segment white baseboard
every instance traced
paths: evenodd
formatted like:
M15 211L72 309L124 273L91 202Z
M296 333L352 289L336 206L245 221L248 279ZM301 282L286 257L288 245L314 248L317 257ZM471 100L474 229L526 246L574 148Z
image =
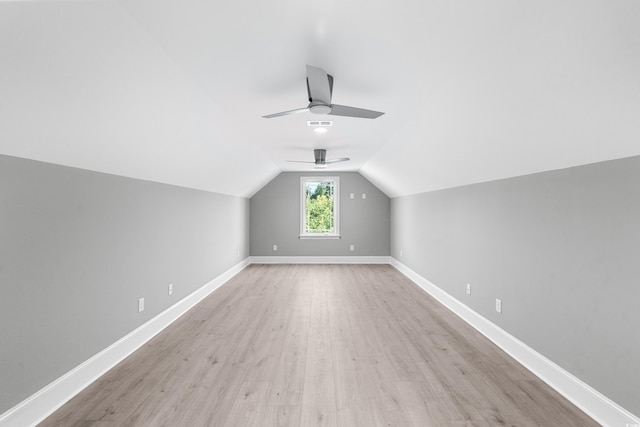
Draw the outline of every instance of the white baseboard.
M243 269L249 264L249 258L247 258L145 323L102 351L56 380L0 416L0 427L19 427L34 426L40 422L89 385L164 329L199 302Z
M252 256L250 259L250 263L255 264L391 264L391 257L387 256Z
M391 258L391 264L402 273L441 303L493 342L516 360L603 426L620 427L640 427L640 419L626 410L519 340L511 335L495 324L468 307L429 281L395 259Z

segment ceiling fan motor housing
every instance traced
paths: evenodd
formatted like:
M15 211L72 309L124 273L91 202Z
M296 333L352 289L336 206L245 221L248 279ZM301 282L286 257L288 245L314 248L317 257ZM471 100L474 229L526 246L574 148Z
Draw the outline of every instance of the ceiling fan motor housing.
M324 149L314 149L315 165L318 166L325 165L326 159L326 150Z

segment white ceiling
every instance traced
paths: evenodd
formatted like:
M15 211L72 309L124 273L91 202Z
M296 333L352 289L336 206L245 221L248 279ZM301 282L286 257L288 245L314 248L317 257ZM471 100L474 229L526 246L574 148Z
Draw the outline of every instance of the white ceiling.
M328 158L350 156L352 161L333 165L330 170L358 170L392 197L640 154L640 1L534 1L326 0L322 1L288 0L123 0L119 1L0 1L0 153L120 175L247 197L283 170L314 170L285 160L313 160L313 148L326 148ZM376 120L306 114L264 120L263 115L307 106L305 64L320 66L335 77L333 102L387 112ZM332 119L334 124L325 135L317 135L306 126L306 119Z

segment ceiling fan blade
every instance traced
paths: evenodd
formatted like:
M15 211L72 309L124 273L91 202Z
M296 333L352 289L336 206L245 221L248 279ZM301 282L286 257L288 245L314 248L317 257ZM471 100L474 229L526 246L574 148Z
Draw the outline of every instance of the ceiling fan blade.
M306 112L310 111L309 110L309 108L302 108L300 109L299 109L287 111L261 116L264 118L271 118L289 115Z
M341 162L348 161L351 159L348 157L343 157L345 158L341 158L326 160L325 163L327 164L331 164Z
M343 116L374 119L384 114L383 112L379 112L375 111L352 107L339 105L333 104L335 105L331 105L331 110L328 114L330 115Z
M326 149L314 149L314 154L315 162L306 161L290 160L286 160L289 162L302 163L315 164L315 168L326 168L328 164L330 164L347 161L351 159L347 157L326 160Z
M333 78L322 69L314 66L307 65L307 82L309 98L309 101L315 103L319 103L327 105L331 104Z

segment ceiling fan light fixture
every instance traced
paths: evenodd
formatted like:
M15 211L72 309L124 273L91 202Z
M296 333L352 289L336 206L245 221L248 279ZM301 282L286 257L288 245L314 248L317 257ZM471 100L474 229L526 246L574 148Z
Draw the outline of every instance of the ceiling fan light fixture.
M327 114L331 112L331 107L327 105L320 104L316 104L309 107L310 112L314 114Z

